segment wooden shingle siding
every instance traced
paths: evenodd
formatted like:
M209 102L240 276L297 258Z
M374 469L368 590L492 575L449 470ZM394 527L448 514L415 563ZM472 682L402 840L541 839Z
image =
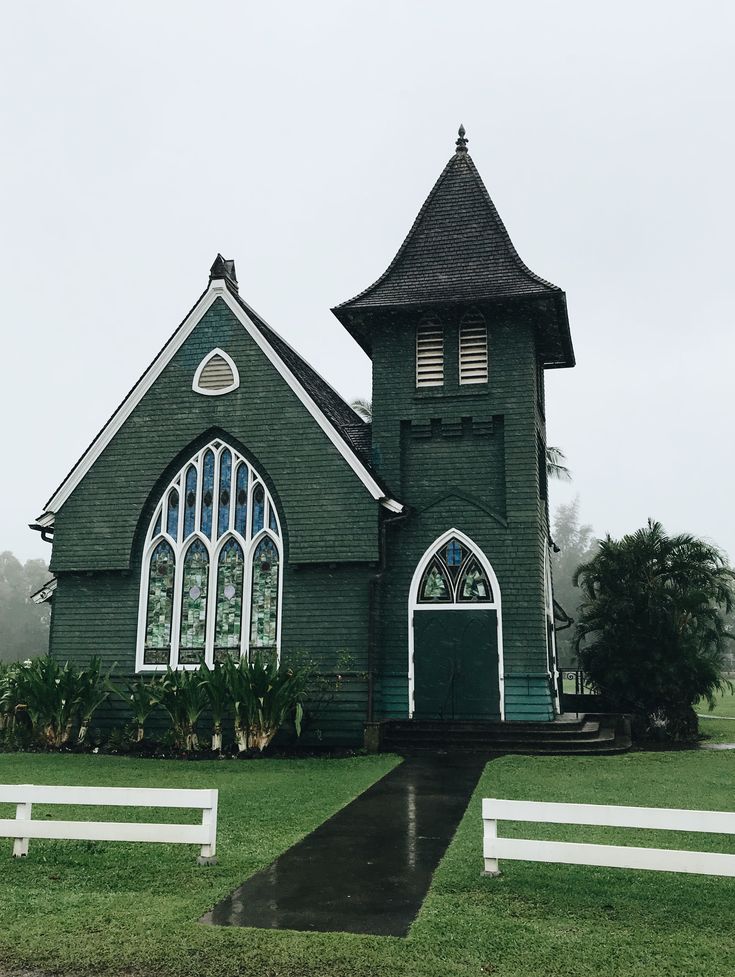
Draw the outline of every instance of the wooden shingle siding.
M421 557L438 536L453 527L465 533L484 551L498 576L502 597L505 686L508 717L552 718L552 701L547 681L516 687L512 676L546 671L543 563L548 530L545 506L539 497L536 447L537 413L535 401L537 352L533 324L507 310L489 307L482 310L488 329L488 344L494 355L489 382L461 386L459 370L459 327L466 310L460 308L443 318L445 333L445 386L433 392L415 390L412 372L416 322L406 313L399 326L393 321L373 330L373 453L390 490L413 510L411 517L387 529L387 568L381 586L380 679L376 697L381 717L400 718L408 715L408 596L411 579Z
M285 569L282 647L282 660L313 667L326 674L327 703L314 718L306 722L305 742L346 743L356 745L361 742L367 702L367 616L368 582L374 568L350 564L339 568L311 566ZM54 598L52 652L59 661L71 660L80 665L88 664L94 655L100 655L105 669L115 665L114 680L120 686L134 676L135 650L140 570L129 572L61 573ZM115 696L100 711L94 723L101 727L122 726L131 720L124 701ZM153 718L150 729L161 733L168 725L162 713ZM206 716L200 727L207 730Z
M134 541L168 481L195 450L214 433L225 439L230 438L264 477L287 523L287 557L294 562L377 560L377 505L344 459L222 301L216 301L57 515L51 570L130 570ZM237 389L221 397L203 397L192 390L192 379L199 363L216 345L226 350L236 363L242 382Z

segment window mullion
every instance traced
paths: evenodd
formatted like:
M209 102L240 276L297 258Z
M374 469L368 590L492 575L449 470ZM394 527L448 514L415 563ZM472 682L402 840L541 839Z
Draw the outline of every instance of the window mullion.
M205 645L204 649L205 659L209 667L212 668L214 657L214 638L216 625L217 605L217 575L219 559L219 554L215 555L216 546L213 546L209 554L209 569L206 614Z
M178 669L181 612L182 606L183 571L183 547L177 546L175 550L175 562L173 608L173 615L171 631L171 643L169 659L169 663L172 669Z

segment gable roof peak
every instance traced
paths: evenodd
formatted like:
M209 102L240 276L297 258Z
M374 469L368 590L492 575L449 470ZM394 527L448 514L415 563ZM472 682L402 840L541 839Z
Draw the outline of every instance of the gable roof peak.
M235 262L231 259L225 259L219 252L210 269L209 280L210 285L213 280L223 279L229 283L238 292L238 285L235 268Z

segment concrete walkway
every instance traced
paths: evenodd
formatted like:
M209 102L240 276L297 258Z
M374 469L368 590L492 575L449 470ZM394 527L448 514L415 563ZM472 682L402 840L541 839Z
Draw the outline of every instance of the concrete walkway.
M435 757L407 759L338 813L215 906L201 921L206 924L314 931L347 932L395 936L406 935L423 902L435 870L456 831L487 759L480 757ZM478 833L481 818L478 806Z

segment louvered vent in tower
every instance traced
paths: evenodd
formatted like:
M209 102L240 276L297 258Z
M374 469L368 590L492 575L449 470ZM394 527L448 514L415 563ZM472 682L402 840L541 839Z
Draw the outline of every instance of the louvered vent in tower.
M416 387L441 386L444 381L444 339L442 325L435 319L418 325L416 335Z
M210 352L200 364L194 376L193 389L198 392L207 395L217 395L227 393L239 387L239 375L233 360L222 350L218 348Z
M459 351L459 370L460 384L486 383L488 379L488 350L487 327L484 319L480 313L470 313L463 318L460 324Z

